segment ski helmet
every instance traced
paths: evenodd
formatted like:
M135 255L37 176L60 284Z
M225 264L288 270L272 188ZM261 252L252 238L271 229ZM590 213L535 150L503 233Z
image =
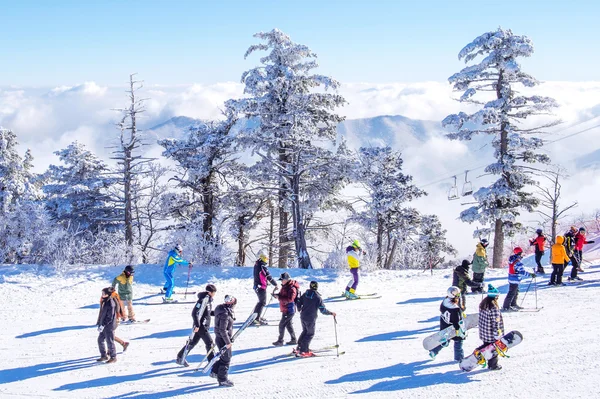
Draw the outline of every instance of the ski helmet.
M130 274L134 274L135 272L134 268L132 267L134 266L129 265L125 267L124 271L130 273Z
M237 304L237 300L234 296L230 295L226 295L224 299L224 303L229 305L234 306Z
M579 232L584 232L587 230L583 227L581 227L580 229L579 227Z
M358 240L354 240L352 244L352 246L355 248L359 248L360 250L360 244Z
M574 226L571 226L570 230L574 232L578 231L576 230L578 229Z
M522 254L523 251L521 247L515 247L513 252L518 255Z
M455 286L452 286L447 289L447 297L452 299L460 297L461 293L460 289L459 288Z
M215 285L211 284L207 284L205 288L206 291L209 292L217 292L217 289Z
M176 251L181 252L183 251L183 248L181 244L176 244L176 246L174 248Z
M487 246L489 244L487 239L484 238L480 240L480 242L483 246Z
M310 284L310 289L316 291L318 290L318 282L316 281L311 281Z
M265 250L261 250L258 254L259 259L263 261L263 262L267 262L268 261L268 257L266 252Z
M543 230L542 229L538 229L537 228L536 233L541 235L543 232Z

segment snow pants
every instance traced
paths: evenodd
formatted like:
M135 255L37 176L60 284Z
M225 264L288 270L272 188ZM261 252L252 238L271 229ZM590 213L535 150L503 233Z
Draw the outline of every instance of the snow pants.
M174 290L175 283L174 280L174 267L166 267L164 270L164 276L166 281L164 287L165 292L166 290L165 298L171 298L173 294Z
M107 356L107 351L105 345L105 341L108 348L108 354L110 358L116 358L115 338L113 326L112 325L108 325L104 327L103 331L99 333L98 340L98 346L101 357Z
M541 260L544 254L544 251L537 251L536 249L535 254L535 261L537 265L537 271L539 272L543 272L544 269L543 268L541 262Z
M519 284L517 283L509 283L509 290L503 304L503 309L505 310L510 309L511 306L515 306L517 305L517 301L519 290Z
M301 319L302 331L299 337L298 343L298 347L300 352L308 352L310 344L315 334L315 330L316 320L307 320Z
M570 277L573 279L577 277L578 269L581 265L582 259L582 251L576 250L574 250L573 255L571 258L572 268Z
M228 372L232 355L232 350L233 349L229 348L221 355L218 361L216 361L212 368L211 372L217 374L217 381L222 382L228 380ZM216 337L216 343L219 350L226 346L225 342L221 337Z
M178 359L182 359L186 348L186 345L188 349L188 353L196 346L201 339L203 340L207 353L209 352L214 343L210 334L205 328L200 328L194 335L191 341L182 348L179 352L177 356ZM209 363L214 357L214 353L210 353L208 356Z
M128 320L127 319L127 318L132 321L135 320L135 312L134 312L132 300L123 300L122 302L126 305L127 311L127 315L126 317L124 313L123 316L122 321Z
M296 341L296 335L294 330L292 321L295 313L282 313L282 317L279 324L279 336L278 341L283 341L286 328L290 335L292 341Z
M454 360L457 361L461 361L464 357L463 343L463 339L453 339L454 345ZM442 350L444 346L440 345L432 350L435 354L436 355Z
M266 289L260 288L256 288L256 292L258 299L258 301L254 309L254 313L258 314L257 315L257 320L263 316L263 310L267 303L267 296Z
M553 265L553 271L551 275L550 282L552 284L562 284L562 278L564 270L564 264L554 264L553 262L552 267Z
M490 358L487 362L488 368L493 369L497 366L498 362L498 353L494 351L492 358ZM493 342L487 342L485 343L475 349L479 350L482 349L489 345L495 343Z
M474 293L482 293L483 291L483 285L485 272L479 273L475 273L474 271L473 276L473 282L482 284L481 285L481 287L471 287L471 291Z
M352 279L348 282L346 289L346 291L348 291L352 293L355 293L357 286L359 282L359 268L351 268L350 271L352 275Z

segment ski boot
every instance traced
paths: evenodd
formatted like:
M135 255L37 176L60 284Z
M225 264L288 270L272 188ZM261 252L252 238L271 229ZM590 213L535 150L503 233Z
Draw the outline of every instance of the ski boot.
M284 344L289 345L296 345L298 344L296 339L294 338L292 338L292 339Z
M283 346L283 340L278 340L272 343L275 346Z
M305 358L310 357L314 357L316 356L313 352L309 351L307 352L301 352L296 355L298 357Z
M359 295L358 297L355 293L350 292L346 298L350 300L352 300L359 299Z
M219 386L229 387L233 387L234 386L233 382L229 380L224 380L226 381L219 381Z
M177 364L185 367L189 367L189 364L186 359L181 358L177 358L176 361Z

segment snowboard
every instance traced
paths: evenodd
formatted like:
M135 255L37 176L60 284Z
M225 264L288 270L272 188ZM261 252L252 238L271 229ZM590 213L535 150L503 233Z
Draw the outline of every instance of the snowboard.
M459 364L460 369L466 372L472 371L474 369L479 365L486 367L488 360L492 358L497 353L499 356L506 357L506 351L522 342L523 338L522 334L518 331L511 331L493 343L479 350L475 350L472 354L462 360Z
M445 329L437 332L427 337L423 341L423 348L429 351L441 345L443 346L447 346L452 338L457 337L456 331L453 326L450 326ZM469 314L462 320L464 327L462 327L465 332L470 329L478 326L479 312L474 314Z

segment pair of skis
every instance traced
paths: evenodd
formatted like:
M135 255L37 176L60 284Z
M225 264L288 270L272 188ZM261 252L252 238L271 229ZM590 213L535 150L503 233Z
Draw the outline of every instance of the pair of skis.
M376 293L370 293L368 294L364 294L358 295L358 297L353 299L349 298L346 297L345 294L340 295L336 296L332 296L325 299L329 300L337 300L341 299L350 300L371 299L377 299L382 297Z
M337 353L332 352L339 348L339 346L337 345L333 345L310 351L315 355L306 357L307 358L313 357L334 356L338 357L337 356L345 354L346 352L344 351ZM295 356L299 358L305 358L305 357L300 356L296 356L297 352L294 351L290 353L285 356Z

